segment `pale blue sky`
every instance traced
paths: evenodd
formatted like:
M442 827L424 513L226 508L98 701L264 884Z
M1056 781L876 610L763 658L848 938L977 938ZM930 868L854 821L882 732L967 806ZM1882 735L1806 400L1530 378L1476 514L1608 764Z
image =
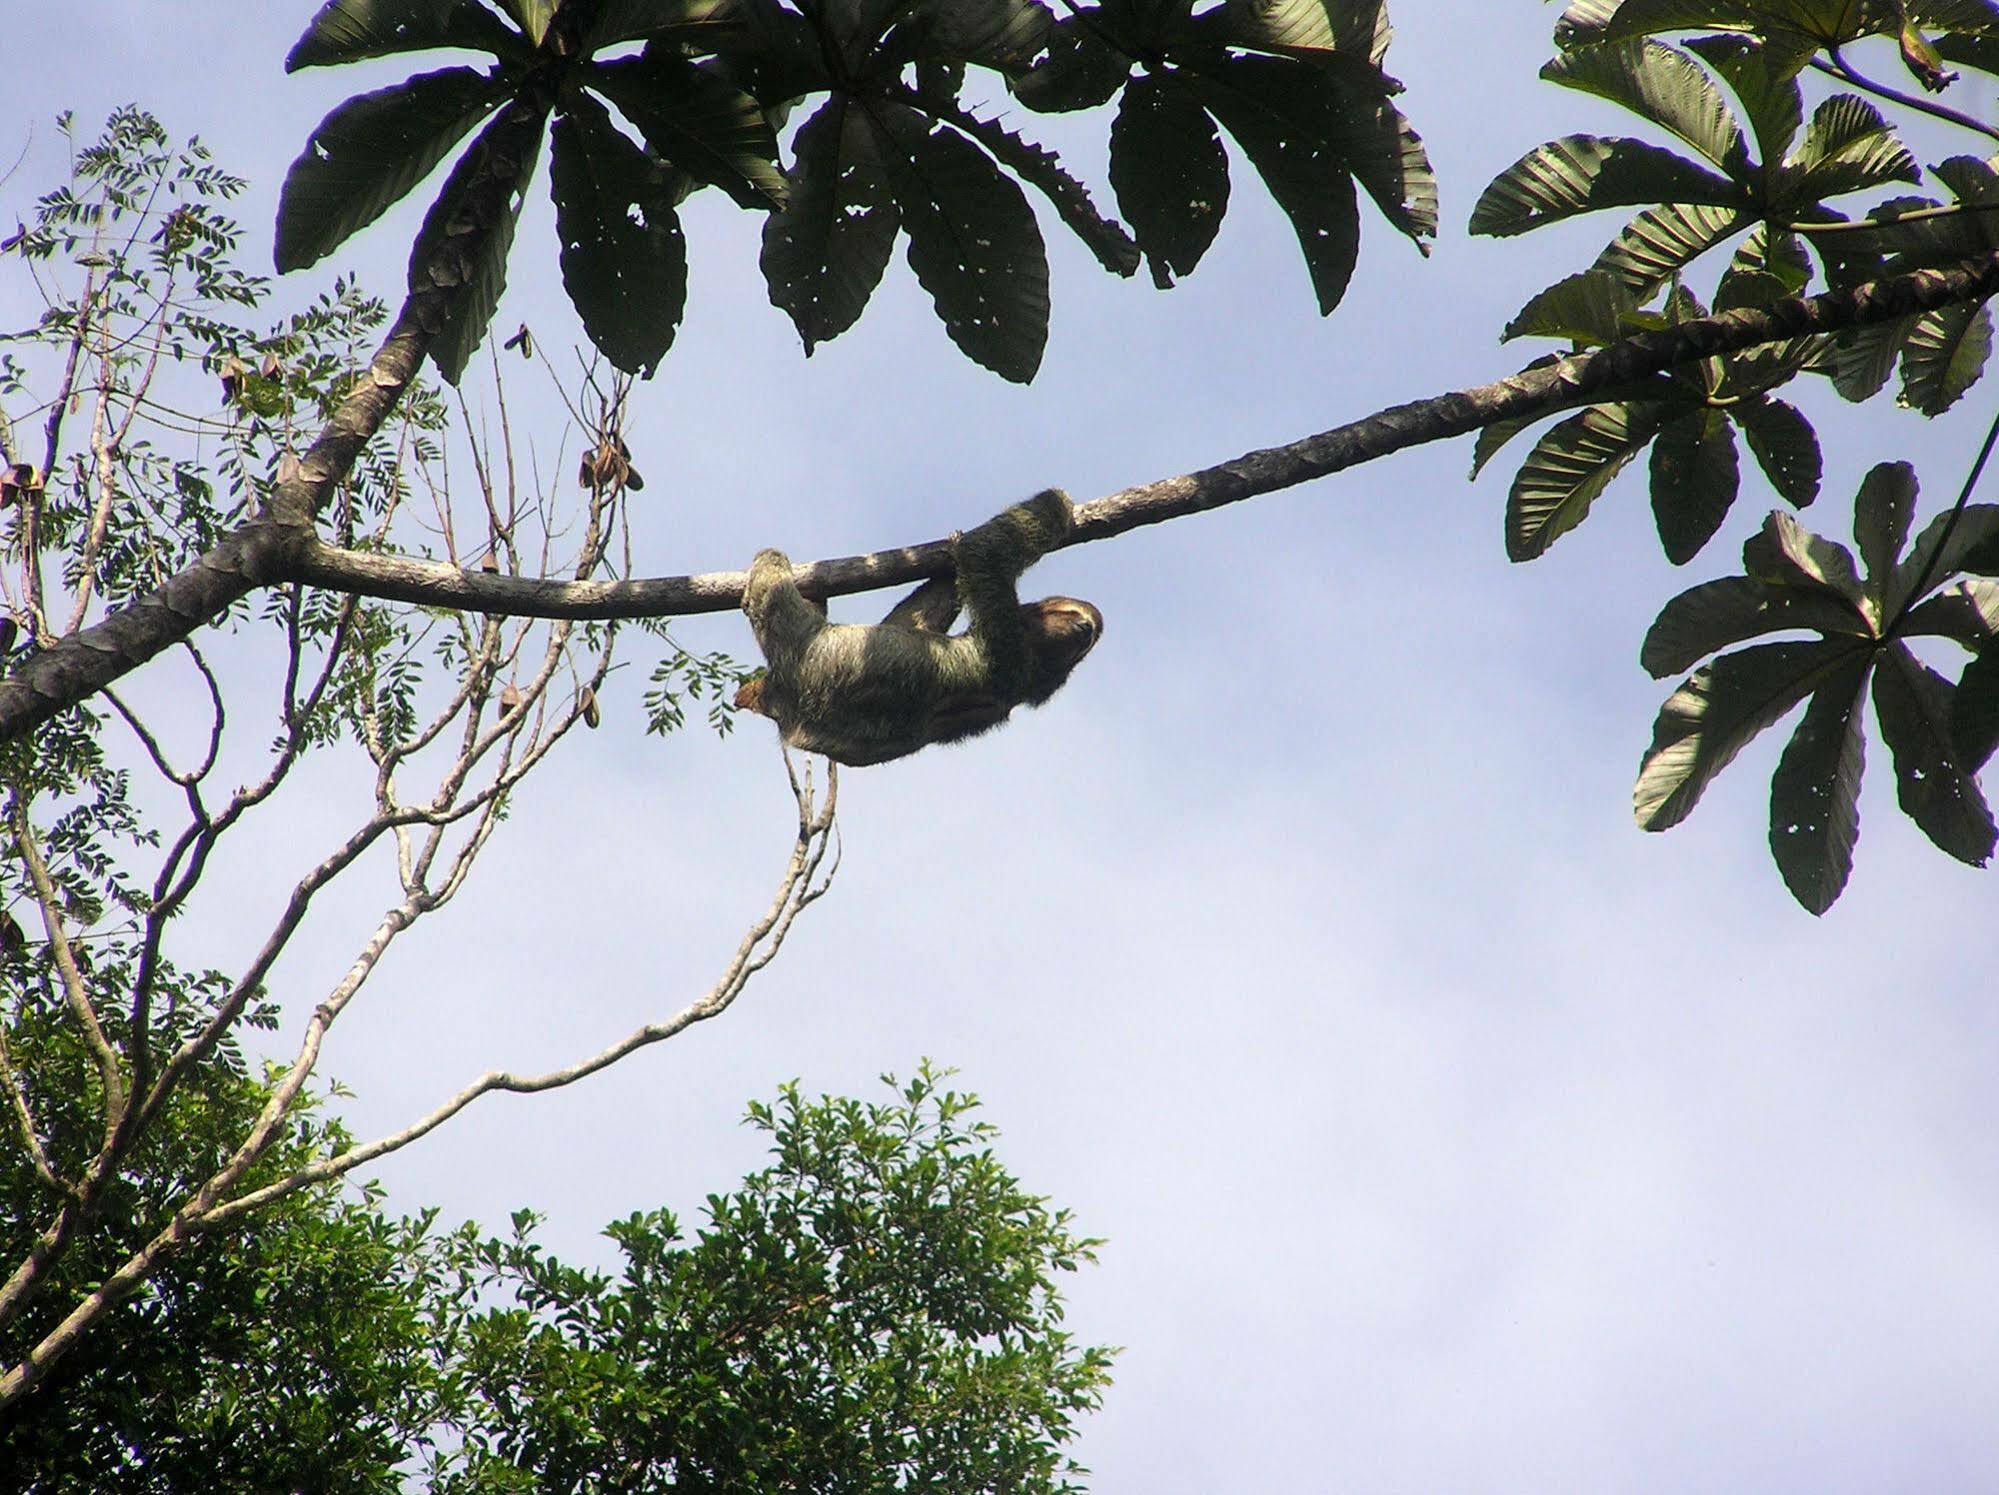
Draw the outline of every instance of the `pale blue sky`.
M1664 687L1637 669L1637 644L1660 601L1724 570L1773 497L1750 483L1723 537L1684 574L1662 561L1636 474L1537 566L1507 566L1499 543L1507 464L1473 488L1462 442L1055 557L1028 584L1097 601L1107 638L1058 700L990 739L847 777L841 878L729 1016L561 1096L488 1101L383 1170L392 1203L499 1221L531 1204L565 1254L604 1260L603 1223L663 1203L688 1214L759 1160L740 1107L784 1079L850 1093L932 1055L985 1097L1009 1165L1111 1243L1070 1289L1074 1332L1128 1347L1079 1449L1101 1492L1935 1490L1989 1489L1999 1453L1999 1107L1990 881L1941 857L1897 814L1878 750L1854 881L1830 917L1813 922L1785 894L1764 847L1764 806L1778 739L1756 745L1670 836L1633 828L1628 791ZM1480 187L1528 146L1571 128L1638 134L1636 122L1536 81L1553 8L1402 2L1390 65L1442 178L1445 230L1428 262L1372 215L1347 304L1317 319L1292 237L1245 171L1211 259L1172 295L1106 277L1049 221L1055 324L1040 380L1011 388L956 355L899 258L862 326L806 361L754 269L755 223L710 193L689 206L694 296L678 348L638 397L632 442L645 469L641 571L735 568L766 543L806 558L938 537L1050 482L1085 498L1505 373L1525 356L1496 333L1531 291L1582 263L1614 225L1496 245L1462 232ZM605 721L533 781L462 900L399 947L325 1052L364 1134L393 1127L490 1066L538 1067L584 1052L704 990L781 866L792 812L765 732L645 738L637 702L651 658L634 639ZM157 6L78 0L14 15L3 155L30 159L0 190L0 223L56 176L52 113L137 101L250 177L248 260L265 262L280 175L323 110L394 68L280 73L310 6ZM1820 385L1803 392L1828 444L1826 495L1806 521L1844 539L1854 485L1878 455L1917 459L1931 504L1954 489L1994 397L1985 385L1942 422L1841 405ZM285 962L279 989L300 1015L343 970L389 879L375 866ZM543 207L518 242L501 322L569 340ZM269 868L294 873L364 800L366 777L352 764L264 842ZM231 863L201 914L217 941L242 943L275 904L273 872ZM337 258L393 297L415 218L405 209ZM749 652L747 628L728 615L687 624L689 643ZM12 260L0 275L0 324L34 312ZM1056 127L1102 183L1089 131L1012 112L1033 133Z

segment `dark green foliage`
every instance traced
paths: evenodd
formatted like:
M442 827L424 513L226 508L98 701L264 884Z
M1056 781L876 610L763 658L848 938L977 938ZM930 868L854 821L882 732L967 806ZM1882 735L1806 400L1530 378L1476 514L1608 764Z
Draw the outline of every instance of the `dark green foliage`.
M685 244L674 209L682 186L660 163L614 128L599 106L586 98L556 123L552 132L551 194L555 200L563 282L593 342L620 368L637 368L647 373L672 340L684 309L687 273Z
M1999 583L1959 573L1980 563L1999 530L1999 506L1969 506L1939 518L1902 557L1916 498L1915 476L1907 464L1883 463L1870 472L1856 499L1854 525L1861 566L1845 548L1775 513L1744 549L1744 574L1695 586L1667 603L1647 638L1640 660L1655 677L1667 677L1714 653L1663 706L1634 791L1634 812L1645 829L1666 829L1689 814L1710 779L1747 743L1803 701L1811 701L1773 776L1770 831L1772 852L1789 890L1815 915L1828 909L1846 884L1858 831L1858 797L1864 762L1863 706L1869 694L1893 763L1901 806L1939 848L1963 861L1982 866L1995 848L1995 824L1974 778L1991 712L1975 679L1953 738L1953 691L1963 692L1911 653L1907 639L1945 637L1984 657L1999 631ZM1769 643L1717 654L1742 640L1802 629L1820 634L1818 642Z
M405 193L486 115L504 105L554 119L552 171L563 210L563 278L592 338L621 370L649 373L668 348L684 294L677 222L679 176L720 187L743 206L772 213L762 259L773 303L791 315L807 351L851 326L878 281L897 233L949 336L967 355L1011 380L1028 381L1040 365L1048 321L1045 251L1022 187L1040 192L1109 269L1129 275L1138 253L1053 153L969 112L960 96L991 87L969 70L997 72L1032 109L1097 108L1113 100L1140 63L1147 69L1115 116L1112 181L1162 287L1192 270L1218 229L1230 196L1217 118L1248 156L1296 228L1322 313L1342 296L1358 250L1357 182L1398 229L1421 245L1436 232L1436 191L1420 141L1388 99L1399 87L1379 70L1387 23L1377 0L1192 8L1115 0L1055 20L1039 0L930 0L925 4L794 5L772 0L614 0L593 13L573 45L542 44L556 13L552 0L505 4L506 21L473 0L331 0L292 52L294 68L439 47L474 47L497 59L489 72L449 69L348 101L323 121L289 177L279 216L279 268L311 264ZM512 210L480 236L473 263L427 271L444 223L469 220L463 191L479 172L476 145L443 188L412 261L412 284L466 285L433 352L447 378L457 379L494 309L511 240ZM780 174L771 122L818 95L827 96L797 140L789 174ZM611 301L662 272L665 282L629 322L606 314ZM608 101L645 143L642 159L592 96ZM596 49L643 39L639 56L599 58ZM639 232L609 219L644 200Z
M927 1065L887 1103L804 1098L792 1087L748 1118L771 1137L772 1165L707 1203L708 1222L690 1241L663 1209L609 1227L625 1262L617 1277L565 1266L535 1245L527 1211L506 1241L383 1216L374 1195L322 1184L260 1210L251 1231L213 1236L168 1261L113 1326L72 1352L14 1421L0 1426L0 1465L23 1494L179 1495L188 1490L425 1490L447 1495L523 1490L696 1488L872 1492L897 1486L1026 1494L1080 1489L1081 1470L1061 1452L1108 1385L1109 1350L1078 1345L1063 1330L1058 1277L1093 1259L1094 1245L1001 1167L974 1097L950 1091ZM156 1229L189 1174L211 1170L263 1102L266 1090L232 1065L189 1088L90 1236L63 1260L61 1284L86 1287ZM339 1150L349 1139L304 1106L250 1182L264 1182ZM33 1220L46 1192L20 1148L0 1151L0 1220ZM17 1025L15 1061L68 1070L61 1022ZM75 1108L44 1105L56 1131L91 1114L80 1093ZM11 1225L10 1258L26 1248L22 1225Z
M423 1220L390 1220L373 1200L336 1184L294 1194L259 1213L251 1230L208 1237L166 1263L107 1330L85 1337L11 1420L0 1420L0 1462L9 1489L51 1495L84 1490L110 1495L181 1495L188 1491L398 1490L397 1465L416 1454L450 1393L449 1373L432 1354L448 1312L470 1306L449 1294L442 1249ZM189 1176L208 1173L226 1157L267 1096L233 1052L186 1087L82 1236L71 1245L37 1306L14 1329L10 1344L32 1344L71 1301L143 1244L171 1213ZM96 1140L70 1132L87 1129L95 1107L81 1090L82 1060L59 1017L15 1010L9 1034L14 1063L76 1088L70 1107L44 1089L39 1113L65 1159ZM0 1152L0 1229L9 1261L20 1258L49 1198L22 1148L9 1145ZM249 1183L263 1183L340 1147L346 1139L307 1106L299 1109Z
M1716 313L1812 292L1815 273L1834 288L1927 265L1945 266L1999 244L1999 213L1947 212L1933 197L1885 197L1852 222L1833 200L1920 179L1918 165L1878 106L1854 92L1833 92L1807 111L1799 75L1813 56L1869 35L1900 36L1912 69L1933 70L1922 28L1942 33L1943 52L1986 55L1974 42L1999 42L1999 6L1910 6L1908 31L1900 7L1756 0L1590 0L1570 6L1556 32L1561 51L1542 76L1621 107L1675 138L1671 146L1614 136L1571 134L1532 149L1490 183L1470 216L1473 233L1514 234L1607 206L1638 209L1591 267L1619 287L1614 297L1598 281L1569 277L1530 301L1506 332L1566 337L1578 348L1701 313L1682 278L1712 248L1737 245L1714 291ZM1737 489L1736 426L1768 479L1786 501L1802 507L1816 494L1822 464L1816 435L1798 406L1770 393L1804 372L1822 373L1849 400L1874 396L1900 363L1902 403L1931 416L1952 407L1984 371L1991 345L1991 317L1983 306L1959 306L1713 361L1558 426L1537 443L1509 496L1508 553L1530 559L1581 519L1613 474L1650 441L1652 498L1664 551L1677 564L1697 553L1723 520ZM1986 162L1965 156L1938 163L1932 174L1962 208L1999 207L1999 176ZM1706 31L1673 45L1657 37L1687 30ZM1480 448L1481 466L1511 429ZM1640 309L1663 290L1667 298L1657 313Z
M486 1285L518 1304L465 1319L454 1343L471 1396L461 1471L437 1490L705 1489L868 1495L888 1489L1012 1492L1076 1491L1082 1471L1062 1454L1080 1415L1097 1406L1108 1377L1109 1351L1079 1345L1062 1329L1057 1277L1092 1259L1095 1242L1074 1235L1068 1215L1025 1192L992 1155L993 1128L970 1118L977 1100L947 1089L927 1066L888 1103L806 1098L788 1086L775 1105L752 1105L748 1122L771 1137L772 1164L707 1204L708 1223L689 1240L666 1211L633 1216L609 1228L624 1261L616 1277L570 1268L536 1247L521 1215L512 1241L466 1242Z
M809 119L796 135L792 192L785 208L767 217L761 263L773 303L790 315L809 355L818 344L841 334L860 317L889 260L902 221L884 172L878 135L862 110L836 95Z

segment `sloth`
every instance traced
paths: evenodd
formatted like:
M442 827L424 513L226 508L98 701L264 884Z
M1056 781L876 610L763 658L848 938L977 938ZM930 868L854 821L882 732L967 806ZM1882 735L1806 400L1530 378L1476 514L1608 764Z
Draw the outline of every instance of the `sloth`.
M952 540L955 579L927 580L875 625L834 625L794 584L789 558L773 548L757 553L742 601L768 668L739 689L735 705L775 720L784 743L852 767L899 759L932 744L959 741L1001 725L1017 705L1041 705L1059 689L1102 634L1103 615L1089 602L1058 596L1022 605L1015 588L1022 571L1068 536L1074 513L1066 493L1050 488ZM962 607L970 616L966 632L948 634Z

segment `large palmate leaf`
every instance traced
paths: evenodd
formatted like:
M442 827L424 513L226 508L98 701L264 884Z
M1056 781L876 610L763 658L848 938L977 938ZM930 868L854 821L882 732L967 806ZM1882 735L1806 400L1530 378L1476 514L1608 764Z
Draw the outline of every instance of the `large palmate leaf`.
M809 119L796 136L790 196L785 209L766 218L761 262L772 302L788 314L801 336L806 353L848 329L860 316L885 270L901 220L885 174L877 137L860 108L836 93Z
M1620 403L1592 406L1562 421L1542 435L1520 469L1509 492L1505 520L1506 549L1510 560L1523 561L1542 555L1555 540L1581 522L1598 496L1628 461L1646 446L1658 428L1659 416L1655 401L1643 405Z
M787 186L776 164L777 145L770 123L758 101L718 71L689 62L663 49L650 48L641 56L595 65L587 75L590 85L602 92L639 131L652 150L699 181L718 186L744 208L782 207Z
M1917 320L1914 315L1848 330L1838 335L1831 344L1829 379L1842 398L1857 403L1869 399L1882 388L1893 371Z
M1534 148L1493 179L1475 205L1468 225L1472 233L1499 236L1518 234L1574 215L1604 208L1668 202L1691 202L1733 206L1745 201L1738 185L1664 148L1628 138L1572 134Z
M1226 210L1230 187L1226 155L1211 117L1184 82L1169 72L1136 78L1126 87L1110 136L1110 177L1119 205L1147 256L1155 283L1164 290L1177 277L1191 273L1214 239Z
M461 227L473 217L465 211L466 199L483 163L477 148L461 157L426 215L413 244L410 262L412 279L448 239L460 246L461 261L451 268L462 287L429 349L432 359L449 383L457 384L485 332L505 288L507 262L526 188L537 163L538 149L522 152L508 195L507 206L490 234L466 236Z
M1714 164L1725 169L1739 168L1747 158L1741 132L1727 103L1707 72L1680 50L1654 41L1637 39L1569 50L1543 66L1541 76L1546 80L1605 98L1672 132Z
M507 62L524 65L532 59L532 48L521 35L506 26L478 0L330 0L315 15L284 61L287 73L314 66L337 65L365 59L436 48L457 48L490 52Z
M1848 882L1859 828L1858 800L1865 759L1865 739L1861 709L1873 664L1871 654L1857 651L1824 677L1784 751L1772 779L1769 839L1772 854L1786 885L1798 902L1816 916L1828 910Z
M899 104L882 104L870 110L886 178L909 237L908 260L956 346L975 361L1016 382L1028 382L1037 370L1046 341L1049 303L1046 255L1037 225L1021 189L966 137Z
M1764 643L1717 656L1687 679L1663 708L1634 793L1639 823L1656 830L1683 818L1713 775L1749 740L1806 697L1812 700L1773 777L1770 842L1788 889L1814 914L1830 906L1846 883L1858 830L1858 795L1864 760L1860 707L1871 681L1875 712L1894 761L1901 806L1939 848L1980 865L1994 848L1994 824L1973 776L1999 734L1999 685L1986 685L1981 652L1969 695L1914 657L1902 639L1919 633L1949 638L1974 651L1989 650L1999 633L1999 581L1953 578L1990 560L1999 571L1999 506L1974 506L1939 517L1902 559L1916 498L1914 470L1904 463L1881 463L1868 474L1856 499L1854 528L1866 579L1846 548L1775 512L1744 549L1745 575L1703 583L1669 601L1648 635L1640 660L1654 676L1668 676L1745 639L1803 629L1821 634L1818 643ZM1937 593L1909 608L1926 555L1938 560L1920 590Z
M471 68L452 68L419 75L387 88L349 98L321 120L286 176L278 213L274 262L281 273L310 266L371 222L427 175L464 136L506 96L505 83Z
M586 96L578 96L552 130L551 184L564 285L593 343L623 372L650 375L670 346L684 309L687 273L685 244L675 210L685 183L616 129L600 106Z

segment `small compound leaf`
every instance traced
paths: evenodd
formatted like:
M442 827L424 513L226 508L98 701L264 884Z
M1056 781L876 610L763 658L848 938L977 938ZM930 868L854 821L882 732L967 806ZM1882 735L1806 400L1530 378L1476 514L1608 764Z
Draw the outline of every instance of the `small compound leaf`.
M1806 417L1788 402L1768 396L1745 400L1730 410L1763 472L1780 496L1799 509L1815 501L1822 478L1822 457L1815 431Z
M523 151L503 211L487 233L470 235L464 231L468 190L479 170L481 151L475 147L458 161L426 216L413 243L409 272L413 286L421 270L455 279L461 287L429 349L431 357L445 379L456 386L481 340L505 289L507 262L527 185L537 164L541 140L537 135L533 149ZM463 257L446 267L438 260L455 252Z
M1866 474L1856 498L1854 528L1857 550L1870 589L1878 596L1883 595L1907 540L1916 505L1918 483L1914 467L1905 461L1880 462Z
M1298 87L1289 76L1271 72L1272 67L1311 72L1303 65L1267 58L1239 58L1194 82L1198 96L1247 156L1297 235L1322 316L1330 314L1344 295L1357 260L1360 230L1354 182L1346 163L1322 130L1296 108Z
M1643 298L1711 247L1717 246L1752 220L1748 211L1703 203L1669 203L1638 214L1600 254L1594 265L1618 276L1634 295Z
M1837 393L1849 401L1858 403L1869 399L1884 386L1916 324L1917 317L1913 315L1844 331L1831 341L1831 381Z
M672 343L685 303L687 268L685 244L675 210L684 182L617 129L594 98L578 93L552 130L550 179L564 285L593 343L622 372L649 376Z
M1975 773L1982 769L1999 747L1999 645L1989 645L1966 666L1954 692L1950 726L1957 759L1967 772Z
M484 73L468 68L452 68L414 76L388 88L347 99L320 122L286 176L278 213L274 263L281 273L304 268L318 261L404 196L504 97L504 87Z
M476 0L327 0L285 59L286 72L402 53L448 47L489 52L516 66L532 62L533 48Z
M1571 49L1541 67L1542 79L1605 98L1672 132L1719 167L1742 164L1747 151L1731 110L1707 71L1678 49L1650 40L1634 40Z
M1503 330L1501 341L1521 336L1548 336L1566 338L1579 347L1601 346L1629 334L1623 320L1636 308L1632 296L1614 276L1602 271L1590 270L1571 275L1535 295Z
M903 106L883 103L870 112L886 177L909 238L907 258L954 343L971 359L1014 382L1029 382L1038 368L1047 337L1049 303L1047 257L1033 213L1019 187L966 137Z
M1799 903L1815 916L1823 914L1839 896L1850 875L1858 830L1858 796L1863 773L1865 739L1861 711L1872 657L1864 654L1848 659L1817 688L1772 777L1769 836L1771 850L1785 884Z
M1190 274L1213 241L1227 208L1229 188L1227 157L1210 115L1170 72L1139 77L1126 86L1110 135L1110 177L1118 202L1150 264L1154 281L1163 290L1177 277Z
M1743 191L1734 183L1662 147L1630 138L1570 135L1536 147L1498 175L1485 189L1473 210L1468 227L1473 234L1512 236L1578 214L1603 208L1677 202L1706 203L1734 207L1745 201Z
M1024 73L1008 78L1013 95L1026 107L1040 113L1065 112L1100 107L1124 85L1133 67L1132 59L1103 40L1098 31L1099 13L1091 11L1058 19L1047 34L1045 54Z
M1555 540L1584 520L1592 504L1626 463L1649 443L1660 424L1656 406L1619 403L1592 406L1566 419L1542 435L1518 472L1509 494L1504 524L1508 559L1522 562L1542 555Z
M1659 430L1650 457L1650 492L1657 528L1667 558L1677 566L1691 560L1717 532L1739 490L1739 461L1731 422L1719 409L1699 408L1667 421Z
M1995 823L1973 776L1957 758L1951 731L1951 683L1896 642L1888 647L1874 678L1873 697L1881 731L1893 758L1900 806L1939 849L1971 865L1984 866L1994 848Z
M588 84L604 94L630 120L655 152L696 179L717 186L744 208L782 208L787 185L776 164L777 142L767 116L755 98L716 70L691 63L662 49L650 49L641 56L595 64L585 75Z
M1660 612L1641 646L1640 663L1656 679L1690 670L1699 660L1732 644L1771 633L1811 628L1829 637L1866 636L1863 624L1849 606L1818 591L1804 590L1748 576L1730 576L1697 585L1672 598Z
M786 207L765 220L761 261L771 300L791 318L808 353L851 327L865 308L887 265L901 221L884 172L874 131L846 95L835 92L800 130L795 140L791 190Z
M1634 788L1633 812L1641 828L1658 831L1679 823L1694 807L1709 782L1757 735L1776 722L1857 654L1859 646L1845 641L1768 643L1724 655L1693 673L1663 705Z
M1945 412L1980 378L1992 347L1992 320L1987 306L1959 303L1919 314L1907 336L1902 359L1903 388L1898 402L1931 417Z

